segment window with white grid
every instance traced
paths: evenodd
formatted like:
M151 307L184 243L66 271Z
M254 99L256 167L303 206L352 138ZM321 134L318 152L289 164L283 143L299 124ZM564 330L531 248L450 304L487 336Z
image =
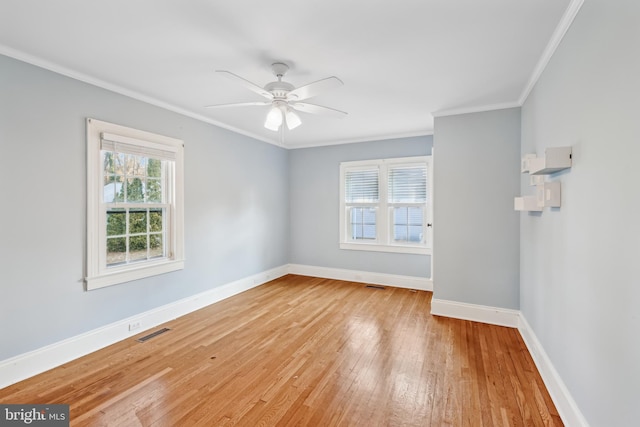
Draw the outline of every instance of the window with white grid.
M431 235L430 211L431 213L429 176L431 164L431 156L349 162L341 162L340 195L341 200L340 213L340 248L347 249L427 254L430 253Z
M93 289L177 270L183 268L183 204L182 189L183 145L182 141L88 118L87 124L88 140L88 178L87 289Z

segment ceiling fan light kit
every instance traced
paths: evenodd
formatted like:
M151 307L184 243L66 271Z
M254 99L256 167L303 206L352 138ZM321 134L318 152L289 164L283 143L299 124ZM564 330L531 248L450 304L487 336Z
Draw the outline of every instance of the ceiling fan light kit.
M288 108L286 114L286 118L285 116L287 126L289 130L292 130L301 125L301 120L299 116L290 108Z
M277 131L281 125L283 120L282 114L281 110L277 107L273 106L268 113L266 119L264 126L270 130Z
M271 65L273 74L277 77L277 81L267 83L263 88L252 82L226 70L215 70L219 73L241 84L250 90L268 99L268 101L225 104L207 106L207 108L220 108L250 106L271 106L264 124L265 128L274 131L278 131L284 121L289 130L293 130L302 124L302 120L294 110L315 114L329 115L335 117L344 117L347 113L342 111L318 105L298 102L315 96L326 90L343 85L342 81L334 76L330 77L296 88L292 84L281 80L289 69L285 63L277 62Z

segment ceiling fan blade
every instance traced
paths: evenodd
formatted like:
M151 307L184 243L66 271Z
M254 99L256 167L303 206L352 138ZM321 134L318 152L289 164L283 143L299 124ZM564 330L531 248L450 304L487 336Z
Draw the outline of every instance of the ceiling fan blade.
M318 114L341 118L347 115L347 113L343 111L327 107L314 104L304 103L288 103L294 109L302 112L314 114Z
M272 94L256 84L249 81L240 76L228 71L224 70L216 70L216 73L219 73L224 76L239 83L247 88L252 91L266 98L271 99L273 98Z
M327 90L337 87L342 86L343 82L339 78L332 76L300 87L288 93L287 98L293 101L298 100L302 100L310 98L315 96Z
M206 108L221 108L234 107L255 106L264 106L271 105L271 101L259 101L257 102L250 102L236 103L224 104L210 105L204 107Z

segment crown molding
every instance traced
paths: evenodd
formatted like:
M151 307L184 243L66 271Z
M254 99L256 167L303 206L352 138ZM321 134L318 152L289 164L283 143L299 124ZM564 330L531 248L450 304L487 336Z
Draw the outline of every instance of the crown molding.
M281 147L279 142L226 124L186 109L150 96L123 87L73 70L60 65L9 47L5 45L0 44L0 54L53 72L118 94L186 116L254 139Z
M421 131L369 137L314 142L305 144L287 144L282 135L278 138L269 138L250 132L246 131L176 105L76 71L7 46L0 44L0 54L16 59L76 80L80 81L159 107L230 131L245 136L286 149L306 148L355 143L376 140L381 140L433 135L433 129L428 129ZM479 106L466 107L443 110L432 113L433 117L440 117L497 110L518 107L522 106L548 64L583 4L585 0L571 0L567 8L521 94L517 101Z
M517 101L479 106L457 108L439 111L432 113L433 117L443 117L447 116L474 113L518 107L522 107L533 88L543 73L551 58L557 49L566 33L573 22L585 0L571 0L552 36L536 65L526 85Z
M433 117L443 117L448 116L482 112L505 109L521 107L521 104L515 101L509 102L494 104L489 104L480 106L464 107L438 111L432 113Z
M519 106L523 105L547 66L550 60L576 17L585 0L571 0L564 14L554 32L542 55L532 73L518 100Z
M428 129L428 130L413 132L389 134L388 135L368 136L358 138L337 140L332 140L313 142L306 144L297 144L285 145L284 148L291 149L309 148L335 145L339 145L355 143L368 142L398 139L416 137L429 136L433 135L433 129Z

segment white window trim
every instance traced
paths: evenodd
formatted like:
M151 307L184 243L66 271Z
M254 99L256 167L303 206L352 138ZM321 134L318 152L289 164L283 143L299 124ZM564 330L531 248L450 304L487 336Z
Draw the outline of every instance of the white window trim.
M340 237L340 249L382 252L419 254L428 255L432 254L432 227L426 229L426 224L431 223L433 199L432 182L432 156L411 157L342 162L340 162L340 223L339 227ZM391 242L392 224L388 219L390 210L395 205L409 205L404 203L388 203L387 167L392 166L413 165L417 163L426 163L428 176L427 180L429 198L424 214L423 222L427 236L424 243L404 243L400 244ZM348 205L345 201L345 174L347 170L362 169L369 169L376 166L379 171L379 178L378 182L380 198L378 205L376 225L376 240L369 242L351 242L348 237L347 214ZM361 203L368 206L374 203Z
M87 244L86 289L91 290L179 270L184 268L184 143L180 140L98 120L87 118ZM163 149L175 153L175 163L171 207L168 222L167 258L126 265L107 269L102 255L106 239L105 213L101 207L102 191L101 181L102 169L100 150L103 133L117 135L131 143L150 148Z

